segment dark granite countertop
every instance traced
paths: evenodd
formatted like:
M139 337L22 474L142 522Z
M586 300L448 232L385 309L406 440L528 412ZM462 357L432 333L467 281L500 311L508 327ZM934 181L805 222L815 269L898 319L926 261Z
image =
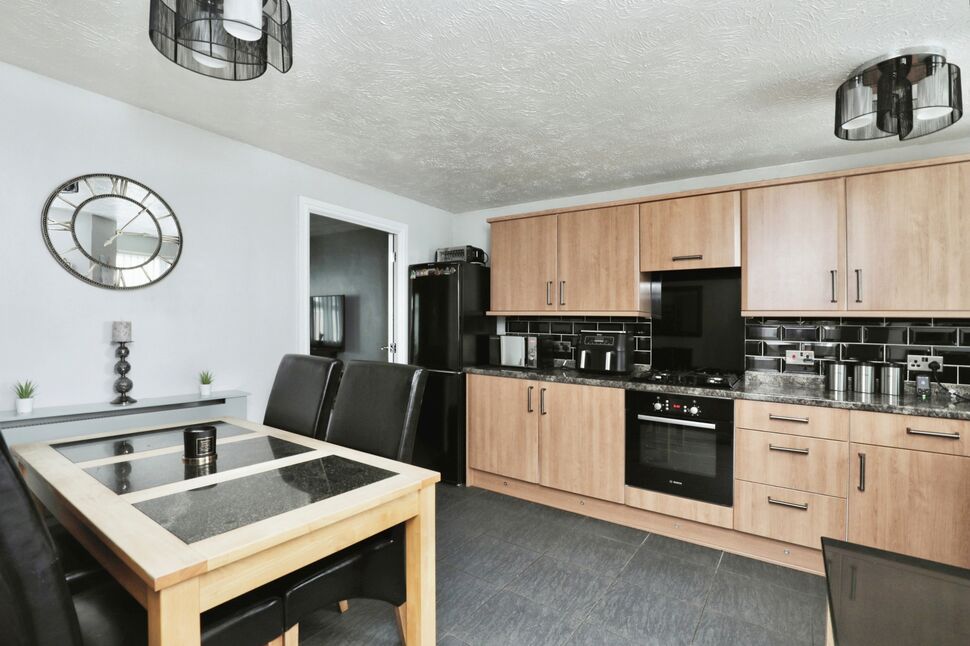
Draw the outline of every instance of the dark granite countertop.
M850 392L839 393L827 391L821 378L790 375L773 375L749 372L743 381L731 389L694 388L654 384L636 380L635 376L625 375L619 376L584 373L568 368L558 368L537 370L492 366L466 368L467 373L583 385L620 388L645 392L659 392L692 396L714 397L817 406L855 410L953 419L970 420L970 402L953 401L947 393L939 393L934 385L934 396L928 400L920 400L911 392L900 397Z

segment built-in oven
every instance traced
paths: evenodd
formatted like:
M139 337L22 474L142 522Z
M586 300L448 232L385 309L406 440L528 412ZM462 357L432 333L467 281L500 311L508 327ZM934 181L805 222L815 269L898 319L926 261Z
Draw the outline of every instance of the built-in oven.
M731 399L712 397L697 397L635 391L626 391L626 485L726 506L733 505L733 444L734 440L733 403Z

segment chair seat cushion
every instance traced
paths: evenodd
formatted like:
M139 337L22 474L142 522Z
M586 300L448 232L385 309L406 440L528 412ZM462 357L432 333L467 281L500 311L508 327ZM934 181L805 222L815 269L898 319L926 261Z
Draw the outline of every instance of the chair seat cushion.
M112 580L106 580L73 596L84 646L136 646L147 644L147 613L122 587ZM283 633L283 604L279 596L273 596L264 587L205 612L202 616L202 643L208 646L227 646L264 645Z
M278 590L285 602L285 628L289 628L301 621L303 617L329 605L351 598L365 598L383 600L397 607L406 601L403 527L395 527L349 547L328 557L294 572L280 580Z

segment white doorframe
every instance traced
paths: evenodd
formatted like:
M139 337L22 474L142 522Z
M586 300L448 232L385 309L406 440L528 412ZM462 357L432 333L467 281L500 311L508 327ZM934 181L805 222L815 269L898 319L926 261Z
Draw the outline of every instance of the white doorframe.
M310 215L322 216L382 231L391 235L396 248L396 262L392 265L394 277L393 283L389 283L389 300L394 300L394 307L388 310L389 324L394 326L396 349L392 361L406 364L408 355L408 225L402 223L311 198L300 196L299 201L297 235L297 287L298 295L297 352L308 355L310 348L310 302L309 283L310 261Z

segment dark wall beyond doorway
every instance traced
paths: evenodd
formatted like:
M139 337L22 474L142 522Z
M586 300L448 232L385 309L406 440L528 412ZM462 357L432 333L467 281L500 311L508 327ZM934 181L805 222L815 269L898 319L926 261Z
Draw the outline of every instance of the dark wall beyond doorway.
M379 349L388 343L388 233L357 226L318 216L311 216L310 261L310 295L345 295L345 347L335 355L340 359L387 360L387 352Z

